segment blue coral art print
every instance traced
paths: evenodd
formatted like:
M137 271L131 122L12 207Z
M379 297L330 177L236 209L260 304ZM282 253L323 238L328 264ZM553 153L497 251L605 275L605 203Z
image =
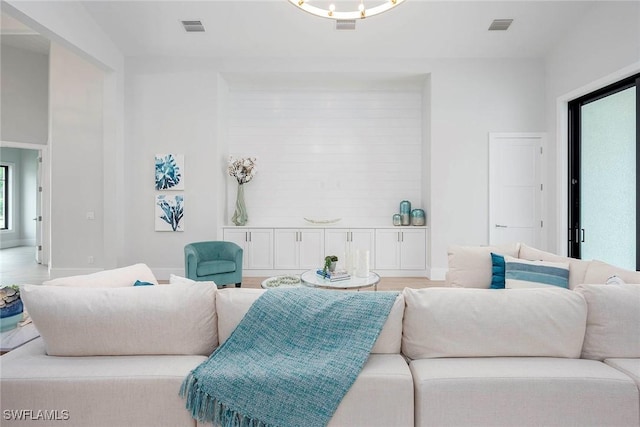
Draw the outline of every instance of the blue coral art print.
M184 156L176 154L157 154L155 157L155 190L184 190L184 185L183 179L184 171Z
M184 231L184 225L183 221L184 213L184 197L182 194L178 195L156 195L155 220L155 231L171 231L175 232L180 231Z

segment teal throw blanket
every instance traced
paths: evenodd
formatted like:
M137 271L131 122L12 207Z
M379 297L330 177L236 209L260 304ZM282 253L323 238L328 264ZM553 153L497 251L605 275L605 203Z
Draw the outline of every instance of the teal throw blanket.
M183 382L180 394L186 401L186 406L195 419L226 427L299 427L326 426L343 398L361 371L397 297L397 292L342 292L303 288L289 289L269 289L255 302L231 335L208 359L192 371Z

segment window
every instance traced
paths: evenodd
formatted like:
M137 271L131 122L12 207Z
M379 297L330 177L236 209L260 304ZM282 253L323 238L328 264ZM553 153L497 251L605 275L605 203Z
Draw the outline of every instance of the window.
M628 269L640 269L640 176L637 172L640 156L640 73L577 99L569 103L569 255L577 258L588 259L598 259Z
M9 181L8 183L9 175L9 166L5 165L0 165L0 229L4 230L8 229L8 220L9 202L8 193Z

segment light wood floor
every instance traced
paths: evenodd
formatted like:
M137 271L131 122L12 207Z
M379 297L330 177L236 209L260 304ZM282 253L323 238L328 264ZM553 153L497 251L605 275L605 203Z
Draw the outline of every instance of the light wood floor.
M444 281L432 281L426 278L416 277L382 277L378 285L378 290L387 291L396 290L400 291L406 287L415 288L421 288L442 286L446 285ZM267 277L243 277L242 288L261 288L261 283Z
M0 250L0 285L23 284L39 284L49 279L49 274L48 267L37 263L35 257L35 249L32 245L19 247L9 248Z

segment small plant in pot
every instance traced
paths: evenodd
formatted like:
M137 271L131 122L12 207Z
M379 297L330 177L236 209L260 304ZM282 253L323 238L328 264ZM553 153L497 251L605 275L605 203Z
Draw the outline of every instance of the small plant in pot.
M338 257L334 255L330 255L325 257L325 262L324 266L323 271L326 275L327 272L332 272L335 270L337 261L338 261Z
M18 285L12 285L0 288L0 331L10 330L16 327L18 322L22 319L23 309L23 304L20 297L20 291Z

